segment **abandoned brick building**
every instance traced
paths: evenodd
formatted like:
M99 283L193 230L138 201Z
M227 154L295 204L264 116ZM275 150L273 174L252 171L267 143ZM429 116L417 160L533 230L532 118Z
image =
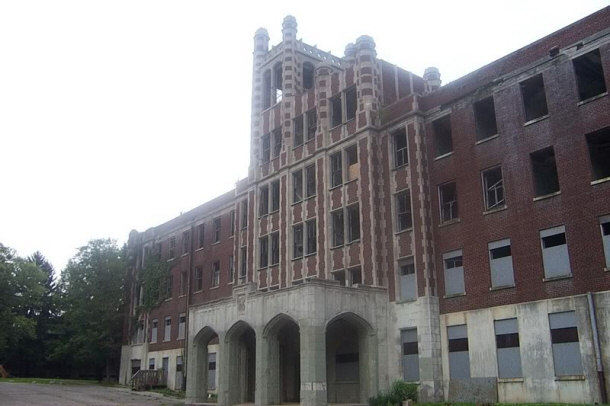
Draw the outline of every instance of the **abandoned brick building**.
M467 399L475 392L487 400L505 402L601 402L609 390L610 348L610 147L610 11L610 6L442 87L438 69L428 68L421 77L377 57L374 40L366 35L347 45L343 58L330 55L297 39L297 22L290 16L283 21L282 42L270 49L267 31L261 28L254 36L250 167L247 175L232 191L145 232L131 232L128 244L132 259L131 311L122 352L121 381L127 384L138 369L164 369L169 387L185 389L187 404L205 402L213 392L221 405L299 402L304 405L339 403L362 404L397 378L418 383L421 400ZM146 317L136 315L146 257L156 249L171 268L166 300Z

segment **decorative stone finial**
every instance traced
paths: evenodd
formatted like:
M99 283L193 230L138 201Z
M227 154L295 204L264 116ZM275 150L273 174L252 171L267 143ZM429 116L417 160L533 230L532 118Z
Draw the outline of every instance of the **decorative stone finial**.
M439 70L435 67L429 67L425 69L423 77L426 87L426 92L431 92L441 87L441 81L440 77L441 77Z

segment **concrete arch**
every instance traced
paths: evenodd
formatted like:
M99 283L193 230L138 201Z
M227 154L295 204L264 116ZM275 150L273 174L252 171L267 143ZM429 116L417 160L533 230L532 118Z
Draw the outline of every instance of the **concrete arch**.
M255 403L256 376L257 377L256 371L258 338L256 332L250 324L243 320L238 320L227 330L224 341L226 350L225 357L227 362L222 364L228 366L228 374L223 373L227 378L225 390L226 392L226 404L230 405L248 403Z
M229 343L232 338L239 336L249 329L254 330L252 326L247 322L243 320L239 320L233 324L227 331L225 335L225 343Z
M188 366L189 376L187 380L187 400L191 403L201 403L207 401L208 381L208 344L218 335L214 329L209 326L205 326L196 334L191 343L189 351L189 356L187 360ZM221 354L217 354L218 358Z
M349 311L345 311L338 314L333 317L326 322L325 329L328 330L328 327L338 320L344 319L358 326L362 330L367 332L373 334L375 330L367 320L361 316L353 312Z
M289 315L285 313L279 313L272 318L266 325L263 330L262 336L265 338L269 337L270 335L274 335L283 327L288 323L292 322L298 327L300 327L298 322L294 318Z

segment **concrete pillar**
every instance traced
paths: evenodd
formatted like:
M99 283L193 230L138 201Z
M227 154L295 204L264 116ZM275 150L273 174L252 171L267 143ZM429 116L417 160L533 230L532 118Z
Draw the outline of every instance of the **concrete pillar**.
M270 386L279 385L279 382L273 382L271 374L275 369L274 357L269 347L269 338L263 336L261 331L256 331L256 382L255 401L256 405L267 405L279 403L279 399L275 400Z
M260 68L268 51L269 41L269 36L267 32L264 28L259 28L256 32L254 38L253 63L252 84L251 115L251 135L249 177L252 181L258 163L257 157L259 152L260 122L259 122L263 104L263 80Z
M302 406L319 406L327 404L327 387L326 364L326 337L324 324L314 325L303 321L300 325L300 340L301 384L300 397Z
M188 375L186 389L186 395L185 404L189 404L202 403L206 401L207 389L207 360L208 354L207 347L207 343L203 343L190 339L189 342L189 356L187 360L187 367Z

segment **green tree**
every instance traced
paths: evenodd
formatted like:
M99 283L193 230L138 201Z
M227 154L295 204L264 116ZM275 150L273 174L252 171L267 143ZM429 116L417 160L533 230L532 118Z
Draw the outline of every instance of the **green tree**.
M124 260L124 250L118 248L115 241L108 239L97 239L80 248L78 252L68 263L62 274L60 285L62 300L62 339L55 343L52 355L53 359L60 359L83 371L92 371L100 380L105 372L108 379L112 369L118 365L123 328L126 273L126 268Z

